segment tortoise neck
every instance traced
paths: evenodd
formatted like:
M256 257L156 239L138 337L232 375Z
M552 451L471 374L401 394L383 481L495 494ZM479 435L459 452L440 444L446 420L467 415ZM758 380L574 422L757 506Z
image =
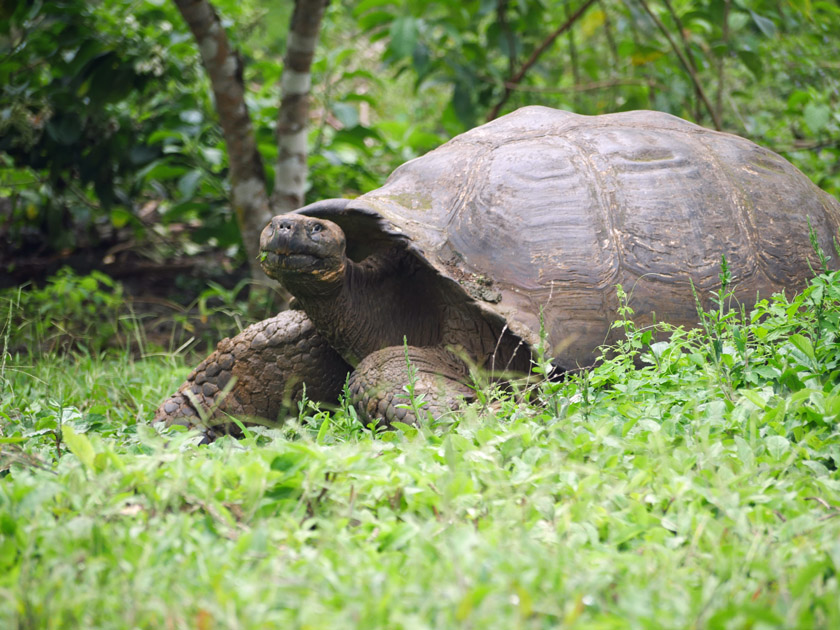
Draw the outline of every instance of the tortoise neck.
M367 355L387 346L402 345L405 338L410 345L421 346L437 345L441 339L440 313L435 300L423 286L412 286L411 275L405 268L409 261L393 251L380 255L372 256L359 263L347 259L344 266L342 282L329 290L297 294L289 287L319 332L347 362L354 366Z
M351 261L344 260L336 269L320 272L315 276L308 274L289 274L281 275L279 279L284 287L296 298L302 303L310 302L314 303L332 299L344 291L347 263Z

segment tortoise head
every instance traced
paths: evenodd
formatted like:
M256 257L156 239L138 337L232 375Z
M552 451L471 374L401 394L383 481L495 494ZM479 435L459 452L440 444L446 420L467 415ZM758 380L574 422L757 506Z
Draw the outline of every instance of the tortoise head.
M267 275L282 282L294 293L296 287L302 288L309 287L318 292L340 282L346 266L346 240L343 230L332 221L298 214L287 214L274 217L264 229L260 239L260 254L261 266Z

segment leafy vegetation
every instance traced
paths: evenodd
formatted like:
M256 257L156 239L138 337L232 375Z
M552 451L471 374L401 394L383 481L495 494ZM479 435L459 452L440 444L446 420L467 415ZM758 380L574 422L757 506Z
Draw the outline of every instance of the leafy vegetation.
M761 301L752 314L716 307L697 330L670 330L670 341L655 341L657 331L636 329L628 308L621 311L626 340L597 367L559 382L544 381L517 392L483 391L480 402L437 425L371 435L346 406L330 412L302 404L299 417L278 429L250 428L242 441L226 437L202 447L197 434L148 426L155 405L186 373L179 360L133 360L126 354L48 355L31 365L5 353L0 374L0 549L0 622L5 627L241 627L454 627L835 628L840 622L838 587L840 516L840 342L840 273L822 270L804 294ZM725 287L716 295L719 305L729 300Z
M478 403L434 425L375 434L361 426L349 405L329 410L306 404L282 428L248 427L244 438L199 445L201 435L149 425L155 407L190 371L175 350L184 339L173 331L160 346L144 336L143 316L130 310L121 285L105 275L62 272L41 286L29 285L0 294L0 628L201 628L327 627L840 628L840 275L823 267L803 295L775 295L747 313L731 308L725 265L716 304L696 330L638 329L628 308L619 313L626 339L596 367L559 381L540 381L505 391L481 388ZM840 194L840 8L821 0L663 0L402 2L331 3L313 69L314 112L309 136L311 181L307 200L359 194L380 184L394 167L492 115L535 102L591 114L635 108L655 108L744 135L784 154L830 193ZM239 252L240 240L229 204L228 161L195 45L171 2L6 2L0 10L0 235L4 251L60 255L127 232L160 248L159 234L185 226L194 242ZM277 153L274 133L290 3L218 0L215 4L242 58L259 149L269 170ZM199 317L220 327L215 339L249 323L239 312L243 283L231 290L211 285L194 302ZM168 317L192 335L198 324L185 313ZM421 408L408 383L405 403Z
M313 113L309 137L311 184L306 200L356 195L376 187L394 167L489 117L528 104L543 104L590 114L638 108L658 109L745 136L784 154L827 191L840 195L840 48L840 8L829 1L721 0L620 0L527 2L515 0L461 2L365 0L351 6L334 1L328 9L313 72ZM193 241L241 253L238 229L229 204L228 160L195 44L173 3L162 0L146 2L65 0L46 3L11 3L0 28L0 196L9 200L0 233L17 250L64 251L98 242L120 228L142 235L161 226L186 225ZM263 162L270 172L277 156L275 133L282 62L291 6L220 0L214 2L243 58L249 105Z
M221 338L242 330L248 325L274 314L273 306L269 299L264 304L244 300L244 290L250 282L243 280L229 290L211 280L187 307L160 298L151 304L143 300L136 301L127 294L122 284L99 271L79 276L70 267L64 267L54 276L47 278L42 288L29 284L0 291L0 318L4 351L10 354L20 354L36 361L46 356L76 352L86 355L129 351L136 356L164 352L176 349L189 351L193 360L211 351ZM155 313L151 308L152 304L159 307Z
M190 165L199 155L210 153L219 134L204 136L199 151L188 138L201 138L204 115L201 110L206 101L188 39L173 29L174 9L142 3L138 12L130 12L126 3L110 3L107 8L95 3L68 0L60 2L15 3L3 30L3 62L0 66L0 95L3 105L0 149L6 157L2 176L5 197L13 193L13 212L9 226L12 242L21 242L33 229L47 236L54 250L71 249L97 242L101 231L140 223L137 214L147 200L177 189L188 203L196 186ZM216 163L220 163L222 153L217 150Z
M128 330L121 324L124 302L122 286L103 273L95 271L84 277L79 277L68 268L64 268L42 288L22 287L0 293L0 302L7 314L8 338L12 340L13 346L28 349L43 348L49 352L64 351L79 344L89 351L97 353L118 337L124 339Z

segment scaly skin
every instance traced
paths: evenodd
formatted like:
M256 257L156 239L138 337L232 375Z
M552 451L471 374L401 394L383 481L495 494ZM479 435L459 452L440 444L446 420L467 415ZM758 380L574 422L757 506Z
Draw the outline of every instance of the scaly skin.
M221 340L215 351L197 366L178 390L158 408L153 421L162 421L167 425L178 424L190 427L202 427L213 432L225 432L235 428L228 417L263 419L262 424L280 422L302 397L305 382L307 398L315 401L336 402L351 369L316 331L313 325L303 312L291 310L250 326L237 336ZM234 378L234 384L225 395L224 389ZM200 409L196 408L188 393L192 394Z
M387 427L395 421L418 426L430 416L436 419L457 408L463 400L469 401L475 398L475 392L464 383L468 376L467 367L442 348L425 348L393 346L368 355L351 374L348 386L352 403L362 418L376 421L379 426ZM409 394L409 388L418 403L416 407L412 405Z

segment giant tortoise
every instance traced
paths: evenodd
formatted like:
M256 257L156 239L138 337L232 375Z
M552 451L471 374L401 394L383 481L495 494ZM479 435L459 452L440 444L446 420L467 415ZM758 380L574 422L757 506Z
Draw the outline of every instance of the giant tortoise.
M616 284L624 285L641 325L653 319L691 327L698 322L691 281L702 296L717 287L721 256L727 259L737 299L749 309L758 295L800 290L812 274L809 222L825 252L832 252L840 223L840 205L782 157L743 138L703 128L667 114L647 110L589 117L543 107L527 107L458 136L437 149L398 168L383 187L352 200L325 200L272 219L260 238L265 272L280 281L296 299L296 307L220 343L218 348L158 410L157 420L197 425L197 415L222 422L226 413L276 420L304 389L313 400L336 401L347 378L354 403L365 418L385 424L393 420L418 421L399 395L408 381L410 365L415 392L425 394L427 410L438 417L469 394L468 364L494 374L527 372L544 321L546 349L557 367L567 370L594 363L598 347L614 340L610 325L618 311Z

